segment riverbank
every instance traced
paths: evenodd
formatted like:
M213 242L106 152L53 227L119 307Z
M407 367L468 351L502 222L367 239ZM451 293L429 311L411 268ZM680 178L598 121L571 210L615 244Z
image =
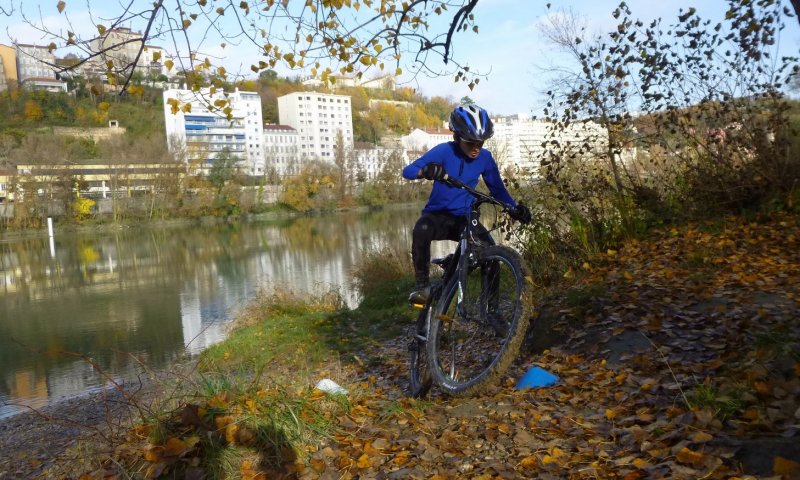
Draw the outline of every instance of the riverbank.
M566 276L562 285L541 297L524 350L500 384L474 399L448 398L435 391L423 402L407 398L406 329L414 312L403 304L410 279L386 284L386 289L373 292L357 311L335 308L336 302L298 303L275 297L244 313L242 328L206 354L206 385L203 396L192 398L185 408L163 418L180 456L146 456L157 447L147 435L130 439L114 460L143 469L159 466L172 473L186 466L180 459L197 458L194 473L216 474L223 463L240 475L262 475L268 478L442 477L455 478L624 478L795 479L800 475L800 290L800 216L779 214L757 220L733 218L656 232L650 237L601 254ZM553 387L516 391L515 381L534 364L561 378ZM248 434L267 421L281 448L251 454ZM346 397L328 397L312 387L322 378L331 378L348 391ZM302 432L270 414L288 407L300 424L316 426ZM220 442L214 446L189 445L196 434L218 432ZM215 410L213 417L195 417L188 414ZM377 288L380 282L370 277L366 283ZM107 462L110 474L119 467Z
M277 222L299 217L323 215L332 212L364 212L380 210L388 211L421 208L423 204L418 202L402 203L381 206L363 206L325 211L296 212L286 209L278 209L260 213L251 213L233 217L219 217L209 216L193 218L177 218L150 220L140 220L128 222L94 221L88 224L58 223L54 224L54 233L58 234L63 233L98 233L102 234L118 232L133 228L179 228L197 225L208 225L243 222L249 223L264 222ZM39 229L11 230L0 230L0 241L10 241L31 238L37 238L48 237L47 227Z

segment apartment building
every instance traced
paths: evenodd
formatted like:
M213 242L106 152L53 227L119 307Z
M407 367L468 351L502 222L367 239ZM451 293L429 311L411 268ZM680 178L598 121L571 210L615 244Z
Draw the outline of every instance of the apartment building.
M591 121L575 122L565 129L556 129L553 123L542 120L536 120L525 114L513 115L515 116L493 118L494 135L487 143L487 148L491 150L500 168L518 168L521 172L534 176L538 176L542 158L554 147L552 142L556 141L561 149L580 148L587 146L602 150L608 141L607 132L598 124Z
M352 123L351 100L349 96L311 92L294 92L278 98L279 118L281 124L288 125L299 132L299 150L301 162L317 159L330 162L334 160L338 133L341 132L345 148L350 148L353 144L353 128Z
M16 68L17 80L20 86L33 89L42 89L55 92L68 90L65 82L57 78L54 65L56 61L55 57L49 47L30 44L15 44Z
M453 132L446 128L428 128L424 129L416 128L407 135L400 137L400 143L403 149L407 152L409 156L416 157L426 152L435 146L453 140Z
M211 166L215 157L225 149L242 159L239 166L242 172L251 175L261 175L265 174L264 134L260 96L256 93L236 90L228 93L217 91L212 94L209 88L196 92L184 89L168 89L163 92L163 100L167 140L170 151L176 155L184 155L187 162L199 162L206 168ZM221 101L229 102L225 106L230 108L230 119L214 104ZM191 105L187 112L180 108L177 113L172 113L172 105L176 100L180 106Z
M264 127L264 148L265 172L273 172L281 177L298 174L300 170L299 154L300 136L298 131L292 127L287 125L273 124L266 124Z
M358 182L370 181L375 180L388 161L395 156L399 156L404 163L407 158L403 149L396 147L384 147L375 145L370 143L356 142L353 149L354 167Z

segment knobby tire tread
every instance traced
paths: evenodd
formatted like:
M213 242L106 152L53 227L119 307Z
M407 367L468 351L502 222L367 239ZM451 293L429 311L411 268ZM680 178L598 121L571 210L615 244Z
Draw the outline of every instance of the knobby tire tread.
M504 375L510 366L517 357L526 333L529 322L526 306L530 304L530 288L527 280L529 273L524 266L518 253L509 247L501 245L494 245L485 248L478 253L479 257L500 257L507 261L516 274L520 290L520 307L517 318L512 321L512 329L506 344L493 368L479 376L472 383L465 387L452 382L441 373L437 367L431 368L431 374L434 382L442 388L448 395L463 396L474 396L479 394L490 385L494 385L499 378ZM429 358L436 358L438 338L432 342L431 337L439 335L433 331L439 328L440 320L432 315L426 353ZM445 299L457 280L453 278L447 286L440 291L441 297Z

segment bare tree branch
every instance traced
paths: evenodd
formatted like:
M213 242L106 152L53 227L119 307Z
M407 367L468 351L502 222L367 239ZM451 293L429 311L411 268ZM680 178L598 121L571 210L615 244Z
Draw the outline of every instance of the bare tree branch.
M222 69L213 69L210 60L200 57L204 45L219 41L222 48L232 44L236 49L252 44L255 53L251 68L254 72L282 65L307 72L324 80L340 74L361 75L371 69L385 70L387 61L395 66L393 73L400 74L403 62L409 66L408 72L414 76L422 72L432 76L456 74L456 80L469 81L472 87L483 74L470 69L454 53L453 45L459 32L478 31L473 11L480 0L387 0L357 3L311 0L304 2L290 2L286 0L265 0L257 3L235 0L174 0L168 10L165 0L159 0L136 12L136 0L128 0L119 4L119 11L101 23L90 16L99 35L84 37L74 31L62 2L59 10L70 26L66 33L48 30L41 16L37 22L24 17L25 22L42 33L55 49L71 48L80 52L82 57L70 66L52 65L60 72L96 63L94 59L107 59L130 43L141 43L135 55L123 62L105 62L110 75L119 77L123 91L129 87L132 74L138 66L147 45L158 39L172 42L165 49L173 55L183 72L192 72L196 76L212 76L227 79L228 73ZM141 38L116 37L111 43L109 31L127 28L134 32L138 23L142 31Z

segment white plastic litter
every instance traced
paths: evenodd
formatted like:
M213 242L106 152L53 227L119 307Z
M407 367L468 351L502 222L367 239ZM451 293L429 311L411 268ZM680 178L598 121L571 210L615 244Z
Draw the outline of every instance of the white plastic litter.
M332 380L326 378L321 380L316 384L315 388L327 393L336 394L346 394L349 392L345 389Z

